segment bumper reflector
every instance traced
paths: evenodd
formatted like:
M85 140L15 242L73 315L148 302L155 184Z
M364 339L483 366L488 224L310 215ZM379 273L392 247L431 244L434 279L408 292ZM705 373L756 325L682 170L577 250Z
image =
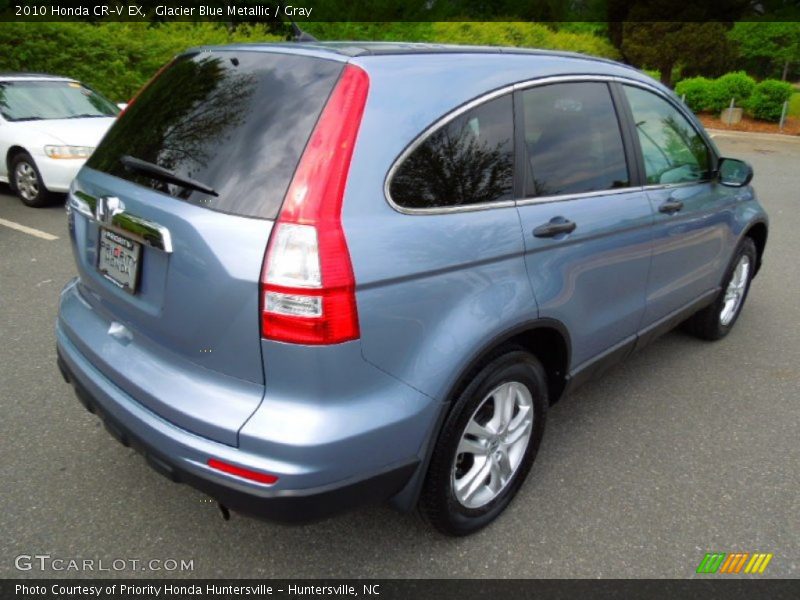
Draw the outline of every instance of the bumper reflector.
M224 462L214 458L210 458L207 462L208 466L212 468L220 471L264 484L273 484L278 481L278 477L270 474L254 471Z

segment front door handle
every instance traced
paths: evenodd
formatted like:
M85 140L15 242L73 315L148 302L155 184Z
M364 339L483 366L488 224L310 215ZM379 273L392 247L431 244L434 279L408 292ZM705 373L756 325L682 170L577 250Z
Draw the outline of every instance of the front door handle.
M683 202L678 200L673 199L669 199L660 205L658 209L661 213L669 214L673 214L679 212L683 208L684 204Z
M556 217L549 222L539 226L533 230L533 236L541 238L553 237L557 235L570 233L576 229L576 223L562 217Z

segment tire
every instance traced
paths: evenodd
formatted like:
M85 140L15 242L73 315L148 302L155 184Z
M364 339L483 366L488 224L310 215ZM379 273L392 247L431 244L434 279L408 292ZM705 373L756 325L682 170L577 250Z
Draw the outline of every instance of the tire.
M13 157L10 163L9 180L12 188L23 203L27 206L37 208L46 206L52 201L52 195L46 188L39 171L32 157L28 153L22 152Z
M548 402L546 375L541 363L528 352L514 348L506 351L481 368L456 400L444 424L433 454L420 499L419 509L425 519L441 532L454 536L468 535L488 525L503 512L521 487L533 463L543 436ZM504 397L502 406L511 407L510 418L494 411ZM485 436L473 435L472 430ZM505 459L497 458L505 452Z
M751 238L745 237L740 243L726 272L721 291L713 303L707 307L699 311L684 323L684 329L699 338L711 341L719 340L727 335L735 324L745 303L757 262L757 252L755 244Z

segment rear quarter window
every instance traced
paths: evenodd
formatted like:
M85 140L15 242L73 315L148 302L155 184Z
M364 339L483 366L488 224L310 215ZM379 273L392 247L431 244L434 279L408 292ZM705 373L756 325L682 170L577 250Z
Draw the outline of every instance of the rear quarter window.
M399 163L389 183L389 193L393 202L402 208L423 209L465 207L511 199L513 194L514 133L512 96L508 94L483 103L460 114L422 139Z
M311 57L263 52L230 50L194 53L180 56L143 90L108 133L86 165L92 168L214 210L250 217L275 219L303 150L320 113L343 67L343 63ZM152 178L127 169L119 160L126 155L155 164L181 177L195 180L216 191L216 196Z

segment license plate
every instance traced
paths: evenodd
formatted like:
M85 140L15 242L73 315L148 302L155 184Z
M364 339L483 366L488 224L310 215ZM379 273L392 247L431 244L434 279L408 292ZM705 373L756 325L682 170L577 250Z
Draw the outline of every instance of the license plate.
M122 289L132 294L135 293L140 269L141 244L108 229L100 228L100 237L98 271L107 279Z

